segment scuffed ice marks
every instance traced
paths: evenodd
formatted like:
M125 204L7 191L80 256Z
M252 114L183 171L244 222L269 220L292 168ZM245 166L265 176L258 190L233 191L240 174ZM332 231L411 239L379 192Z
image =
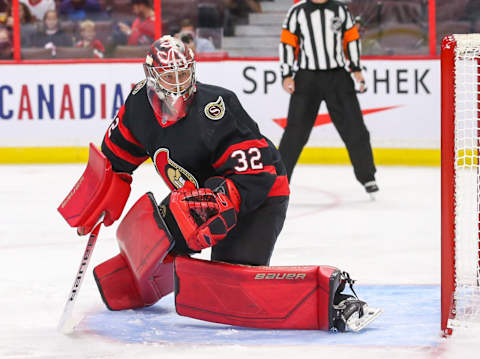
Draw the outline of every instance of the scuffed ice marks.
M134 343L216 344L249 345L269 344L278 345L335 345L373 347L397 346L406 347L435 347L440 341L438 320L440 304L439 289L438 285L372 285L370 286L358 286L357 292L360 296L384 309L384 314L369 327L357 333L331 333L322 331L302 330L270 330L238 327L201 321L177 315L174 308L174 299L172 294L162 299L155 305L146 309L110 312L106 309L91 314L84 319L84 327L91 331L123 342ZM412 337L411 333L423 333Z

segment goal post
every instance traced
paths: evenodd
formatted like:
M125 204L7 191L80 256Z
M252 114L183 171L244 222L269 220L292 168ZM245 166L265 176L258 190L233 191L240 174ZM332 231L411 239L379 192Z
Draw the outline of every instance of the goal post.
M448 336L455 328L462 327L480 326L480 189L479 153L480 145L480 34L449 35L443 39L441 53L441 106L442 110L441 127L441 279L441 329Z

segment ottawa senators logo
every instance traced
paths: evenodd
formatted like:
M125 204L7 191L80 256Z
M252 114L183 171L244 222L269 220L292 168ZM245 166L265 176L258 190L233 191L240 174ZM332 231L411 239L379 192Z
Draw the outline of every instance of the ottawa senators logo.
M165 148L159 148L155 153L153 161L156 168L157 172L164 180L171 190L175 190L183 187L186 181L190 181L198 188L198 183L194 176L185 169L170 159L169 150Z
M204 109L204 112L207 117L212 120L219 120L224 117L225 111L225 105L222 97L220 95L219 97L215 102L211 102L206 105Z

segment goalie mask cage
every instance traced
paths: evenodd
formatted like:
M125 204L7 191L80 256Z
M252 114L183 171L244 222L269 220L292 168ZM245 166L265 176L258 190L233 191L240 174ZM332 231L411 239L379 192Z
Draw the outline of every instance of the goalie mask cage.
M442 258L441 309L441 326L444 333L448 335L458 327L480 327L480 273L479 269L480 251L480 233L479 229L480 209L480 82L480 34L449 35L442 40L441 63L441 101L442 105L441 162L441 177L442 245L441 254Z

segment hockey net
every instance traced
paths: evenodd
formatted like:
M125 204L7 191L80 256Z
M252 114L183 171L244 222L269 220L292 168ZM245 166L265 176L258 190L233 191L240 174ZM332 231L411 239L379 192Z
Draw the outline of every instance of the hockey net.
M441 302L442 309L441 324L443 332L450 335L455 328L480 327L480 165L480 34L451 35L443 39L441 60L442 82L442 236L442 276Z

